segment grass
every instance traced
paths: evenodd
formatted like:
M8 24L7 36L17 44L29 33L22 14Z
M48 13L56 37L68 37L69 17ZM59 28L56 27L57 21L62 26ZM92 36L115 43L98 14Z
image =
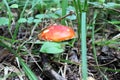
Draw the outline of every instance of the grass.
M83 0L83 2L79 0L75 1L77 0L74 0L74 4L76 11L78 23L78 41L81 37L81 41L79 41L81 44L81 49L82 57L81 55L82 61L82 65L81 63L82 67L82 78L83 80L87 80L88 74L88 72L87 69L88 71L87 66L87 51L86 40L87 34L86 36L87 31L86 33L86 26L87 28L86 23L86 16L87 4L87 0Z
M86 80L88 75L87 62L87 52L86 39L86 12L82 12L81 17L81 44L82 56L81 55L82 59L82 70L83 80Z
M16 51L14 49L13 50L11 46L9 46L1 40L0 41L0 46L7 48L10 52L11 52L17 57L19 62L26 74L29 78L31 80L37 80L37 79L36 75L35 75L24 61L20 56L17 52L16 54Z
M92 44L94 57L97 67L97 68L102 75L106 80L108 80L108 79L105 75L101 70L99 66L99 64L97 58L97 54L95 44L95 33L94 29L95 31L95 26L96 18L98 14L98 13L97 9L94 13L93 21L92 26Z
M13 35L13 39L16 39L17 37L17 36L19 29L20 26L18 22L17 22L15 31ZM21 13L20 14L20 18L19 19L23 17L24 12L28 4L29 0L27 0L25 3L25 4Z
M37 80L37 79L36 75L35 75L24 61L20 56L19 54L18 56L18 52L19 50L16 51L12 49L12 46L9 46L6 44L1 40L0 41L0 46L6 47L9 51L10 49L10 53L11 51L18 59L20 63L20 64L28 77L29 77L30 80ZM4 2L9 12L9 27L8 25L9 29L8 27L10 34L11 34L13 43L12 44L10 43L12 45L16 39L17 37L18 32L20 25L17 23L15 31L13 35L12 34L10 30L11 23L12 17L11 13L12 15L12 13L9 6L8 5L7 1L5 0L4 1ZM28 4L29 0L27 0L23 9L23 10L20 15L20 18L22 18L25 10ZM19 45L19 47L20 47L20 46ZM19 49L19 48L18 47L18 49Z
M68 0L62 0L61 9L62 7L62 16L65 16L66 15L66 11L68 6ZM64 26L65 24L65 20L64 18L61 22Z
M8 14L9 18L9 21L8 30L11 36L12 38L13 36L11 32L11 25L12 17L12 13L8 4L6 0L3 0L3 1L7 8L9 15Z
M74 0L73 3L74 6L76 11L76 14L78 22L78 31L77 29L78 36L78 40L80 40L81 27L81 23L80 25L81 21L81 14L82 10L81 7L80 0L76 0L78 1Z

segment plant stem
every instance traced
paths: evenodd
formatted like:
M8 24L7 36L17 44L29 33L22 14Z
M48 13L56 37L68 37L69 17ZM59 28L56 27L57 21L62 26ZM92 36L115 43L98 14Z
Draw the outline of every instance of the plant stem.
M88 75L87 68L88 70L87 65L87 50L86 39L87 35L85 34L87 33L86 26L87 28L86 23L87 25L86 20L86 18L87 14L86 16L87 6L87 0L81 0L81 5L82 3L81 8L82 6L82 9L81 13L82 11L81 16L81 43L82 57L81 55L82 59L82 78L83 80L87 80Z
M81 20L81 14L82 10L81 12L81 6L79 5L81 5L79 0L75 1L77 0L74 0L73 2L74 8L75 6L76 13L78 24L78 31L77 29L78 36L78 40L80 40L80 35L81 31L80 33L81 29L80 31L81 27L81 24L80 26Z
M87 72L87 55L86 42L86 12L82 12L81 17L81 43L82 57L82 74L83 80L87 80L87 75L88 77Z
M68 5L68 0L62 0L62 7L61 5L62 9L62 16L65 16L66 14L67 9ZM65 20L64 18L61 22L64 26L65 24Z
M11 30L11 25L12 17L12 13L8 4L6 0L3 0L3 1L5 4L7 8L9 15L9 21L8 30L12 38L13 38Z
M20 24L17 22L15 30L13 35L13 39L14 41L17 37L18 32L19 30ZM23 14L28 4L29 0L27 0L23 9L20 15L20 18L19 19L23 17Z

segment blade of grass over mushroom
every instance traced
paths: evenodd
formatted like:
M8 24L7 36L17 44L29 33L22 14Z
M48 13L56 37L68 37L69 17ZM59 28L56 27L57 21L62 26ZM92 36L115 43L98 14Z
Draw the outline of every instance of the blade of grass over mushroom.
M68 0L62 0L62 6L61 4L62 10L62 16L65 16L66 14L66 10L68 6ZM64 18L61 22L64 26L65 24L65 20Z
M28 77L30 80L38 80L36 76L35 75L31 70L26 64L23 60L16 52L13 48L12 50L12 47L9 46L4 43L0 40L0 46L7 48L7 49L17 57L18 57L20 64Z

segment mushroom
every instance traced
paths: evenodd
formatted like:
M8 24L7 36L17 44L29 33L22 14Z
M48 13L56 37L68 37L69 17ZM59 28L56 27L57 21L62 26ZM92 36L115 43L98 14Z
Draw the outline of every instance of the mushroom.
M75 34L74 30L70 27L62 25L60 25L54 24L49 26L43 30L38 34L38 38L41 40L45 40L46 42L45 41L41 47L40 52L45 53L52 54L56 54L60 53L64 51L63 47L64 43L63 44L59 43L59 42L67 40L74 38L75 38Z
M59 42L67 40L74 38L75 38L75 34L74 30L70 27L67 26L54 24L55 25L51 25L46 28L43 30L38 34L38 38L41 40L46 40L41 47L40 52L42 53L53 54L57 56L55 57L59 56L59 53L62 53L64 50L63 46ZM51 75L47 77L50 77L51 79L51 77L56 80L67 80L65 79L54 71L53 70L52 68L48 69L50 67L50 63L49 65L47 58L47 55L43 54L41 54L42 58L42 59L44 63L43 65L45 70L44 71L43 69L44 73ZM47 64L48 68L46 67ZM45 63L46 65L44 65Z
M59 42L71 39L75 37L75 33L73 29L72 28L67 26L54 24L55 25L51 25L49 26L45 29L39 34L38 33L38 38L41 40L53 41L54 42Z

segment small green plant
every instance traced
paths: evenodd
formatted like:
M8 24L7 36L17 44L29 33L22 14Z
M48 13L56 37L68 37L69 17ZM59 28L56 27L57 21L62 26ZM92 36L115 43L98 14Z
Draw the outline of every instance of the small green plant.
M5 17L0 17L0 26L8 25L9 23L9 19Z
M50 54L58 54L63 52L64 50L62 44L54 42L45 42L42 46L40 50L40 52Z

